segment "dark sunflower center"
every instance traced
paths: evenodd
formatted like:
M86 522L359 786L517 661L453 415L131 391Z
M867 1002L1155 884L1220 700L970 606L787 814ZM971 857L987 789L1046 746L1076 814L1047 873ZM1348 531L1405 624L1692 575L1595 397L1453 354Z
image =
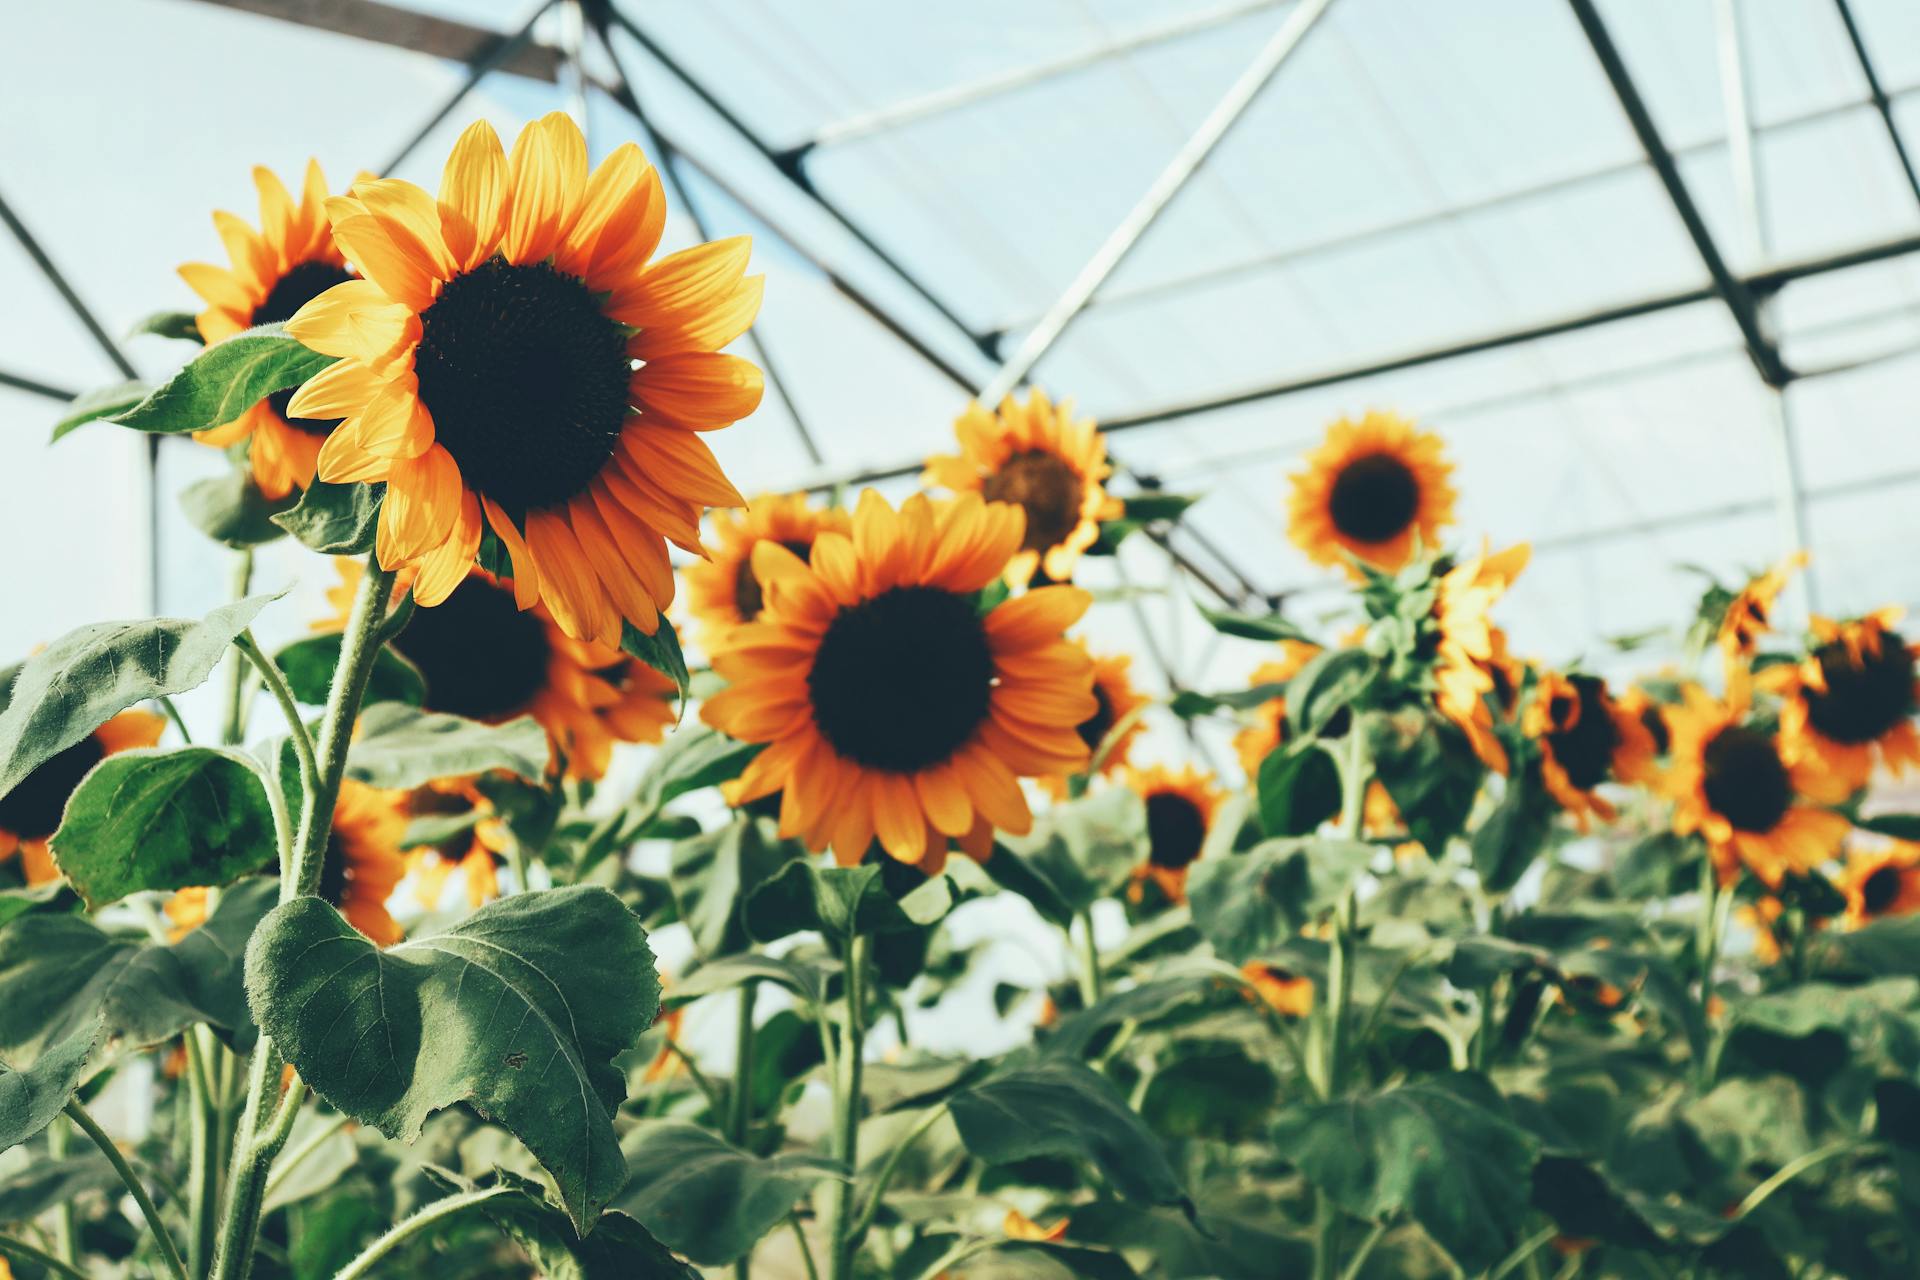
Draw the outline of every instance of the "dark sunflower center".
M484 721L503 718L524 708L545 683L549 646L544 625L534 613L517 610L511 589L471 575L439 607L417 609L407 627L393 642L394 649L420 669L427 686L426 705L432 710Z
M283 323L298 312L300 308L327 290L353 278L344 267L325 261L311 260L292 266L275 284L266 297L253 311L250 321L255 326L273 323ZM290 426L310 434L325 436L342 420L318 420L289 417L287 407L296 389L289 388L268 395L268 402L273 411Z
M1078 725L1077 732L1090 751L1097 751L1114 725L1115 720L1113 704L1105 688L1096 681L1092 690L1097 706L1095 713Z
M1555 759L1565 771L1572 786L1580 790L1589 790L1606 779L1617 743L1617 732L1606 703L1604 682L1592 676L1577 675L1569 678L1576 694L1565 708L1555 705L1555 724L1563 723L1578 710L1571 727L1548 735Z
M91 734L40 765L0 800L0 829L24 838L40 838L50 835L59 827L66 802L88 771L104 757L105 752L96 736Z
M932 587L898 587L840 612L823 636L808 677L809 694L818 730L839 755L872 769L909 774L949 758L972 734L988 713L994 667L980 619L971 599Z
M734 586L734 602L741 621L753 621L765 606L763 590L752 568L750 552L742 556L736 568ZM798 541L782 541L780 545L805 561L810 552L810 543Z
M1022 549L1042 551L1063 543L1079 521L1083 495L1083 481L1070 465L1054 454L1036 449L1011 455L998 470L984 480L982 491L985 500L1013 503L1025 509L1027 520Z
M419 396L433 418L436 439L453 456L468 487L491 498L515 515L560 503L584 490L612 456L628 412L631 368L622 328L604 314L584 283L545 264L510 265L498 257L447 283L436 301L420 317L422 335L415 357Z
M1737 830L1753 833L1769 833L1786 814L1792 799L1791 781L1771 737L1750 729L1732 727L1722 730L1707 742L1703 752L1704 790L1708 804Z
M1198 857L1205 837L1205 820L1198 807L1184 795L1171 792L1160 792L1147 797L1145 802L1149 841L1149 859L1153 866L1174 870L1186 867Z
M1838 743L1857 745L1874 741L1910 715L1914 709L1915 663L1904 644L1892 635L1883 637L1877 653L1862 653L1857 660L1841 643L1828 643L1814 653L1828 687L1824 693L1809 689L1805 695L1809 722L1823 736Z
M1384 542L1398 535L1411 523L1419 506L1419 483L1410 468L1393 455L1367 454L1346 464L1334 481L1329 499L1329 515L1336 529L1348 538L1365 543Z
M330 833L324 855L317 895L337 908L343 904L348 884L349 861L344 839L337 830Z
M1670 750L1671 738L1664 712L1659 705L1650 703L1641 711L1640 722L1653 740L1656 754L1665 755Z
M1901 885L1899 870L1892 865L1883 865L1868 876L1861 886L1862 902L1865 912L1869 915L1879 915L1888 910L1898 898Z

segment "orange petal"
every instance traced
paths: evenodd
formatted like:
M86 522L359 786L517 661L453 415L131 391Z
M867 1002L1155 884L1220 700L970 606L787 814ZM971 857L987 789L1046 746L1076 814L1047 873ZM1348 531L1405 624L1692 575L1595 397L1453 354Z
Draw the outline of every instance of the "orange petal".
M511 194L502 249L509 263L536 263L552 255L564 242L581 207L587 175L586 143L578 127L566 114L554 111L523 128L508 159L508 176Z
M323 354L354 358L370 363L381 360L410 337L417 320L413 309L391 298L371 280L350 280L328 289L301 307L286 323L287 333L309 348Z
M1058 640L1090 607L1093 598L1086 590L1064 586L1050 586L1032 590L1019 598L1005 602L992 610L984 623L990 647L995 651L1027 649Z
M492 253L502 235L502 216L507 188L507 162L500 140L489 123L479 119L466 128L450 153L443 175L437 205L442 235L455 268L463 271L472 269Z
M688 352L651 361L633 375L630 388L632 403L646 412L679 427L695 431L720 429L750 415L760 404L765 384L760 368L737 356L706 352Z
M744 274L751 249L751 237L738 236L697 245L667 256L612 293L606 306L607 313L621 322L639 327L685 323L726 304L736 291Z
M519 529L500 507L489 498L481 497L481 501L487 521L507 549L512 566L512 583L517 607L523 611L531 608L540 598L540 574L533 556Z
M669 322L644 329L628 343L629 354L643 360L652 360L683 352L719 350L747 331L758 314L764 288L764 277L756 276L744 279L724 301L697 314L680 316Z
M650 258L660 242L665 225L666 203L659 172L649 164L625 193L622 203L609 217L595 239L585 274L596 289L604 289L631 276Z
M432 304L436 279L431 261L417 255L413 247L395 243L383 222L364 210L366 206L351 198L335 197L328 199L327 208L335 240L347 258L391 300L402 303L415 312L423 311Z
M482 534L481 512L473 492L463 490L459 495L458 513L448 536L425 556L413 584L413 593L417 604L424 608L441 604L467 577L473 566Z
M452 260L443 237L438 208L434 200L427 192L410 182L397 179L378 179L354 184L353 194L379 223L395 246L434 277L444 280L452 273Z
M628 456L658 488L689 501L711 506L745 506L745 500L726 477L706 444L697 434L670 427L633 424L622 432L620 443Z
M446 541L459 512L462 487L459 468L445 448L436 444L418 458L396 461L389 472L388 485L378 521L378 541L383 565L412 562Z

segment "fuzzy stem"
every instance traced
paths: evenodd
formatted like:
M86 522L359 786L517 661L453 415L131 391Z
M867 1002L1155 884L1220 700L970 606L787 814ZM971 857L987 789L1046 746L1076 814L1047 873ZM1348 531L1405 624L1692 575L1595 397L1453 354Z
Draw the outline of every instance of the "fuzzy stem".
M44 1268L51 1273L80 1280L89 1280L85 1273L55 1255L44 1252L20 1240L0 1234L0 1257L9 1257Z
M1090 909L1079 912L1076 917L1079 927L1077 941L1080 964L1080 982L1083 1004L1090 1008L1102 999L1104 992L1104 979Z
M112 1140L98 1125L76 1098L66 1105L64 1112L99 1149L125 1185L152 1231L169 1271L175 1280L186 1280L187 1273L178 1249L167 1229L156 1206L140 1180Z
M1353 885L1346 886L1332 914L1332 935L1329 941L1324 1064L1321 1072L1325 1095L1331 1101L1344 1092L1348 1053L1347 1046L1357 942L1357 897ZM1363 728L1357 719L1348 729L1341 762L1342 799L1340 833L1349 840L1361 837L1365 798L1371 778ZM1315 1207L1315 1280L1335 1280L1339 1267L1339 1242L1343 1216L1330 1197L1321 1191Z
M300 768L303 788L310 792L316 787L318 774L312 741L288 682L277 666L262 650L249 629L242 631L235 641L236 647L260 674L263 683L278 704L289 729L290 737Z
M848 1177L832 1186L828 1227L831 1280L851 1280L858 1243L853 1231L854 1181L858 1172L858 1150L864 1034L865 973L869 952L869 938L855 933L845 947L845 1012L835 1088L835 1158L845 1166Z
M736 1026L735 1074L727 1120L728 1138L734 1145L744 1147L752 1125L752 1106L751 1085L755 1035L754 1014L758 984L750 979L740 987ZM750 1280L752 1255L751 1250L734 1264L737 1280Z
M237 654L231 662L226 697L225 713L222 725L222 742L227 745L236 745L244 741L247 715L246 701L244 691L247 662ZM236 601L245 597L250 590L254 560L253 549L241 548L236 555L230 598Z
M481 1203L517 1192L504 1184L483 1189L453 1195L429 1204L401 1221L372 1243L336 1274L334 1280L355 1280L373 1274L374 1266L411 1237L443 1220Z

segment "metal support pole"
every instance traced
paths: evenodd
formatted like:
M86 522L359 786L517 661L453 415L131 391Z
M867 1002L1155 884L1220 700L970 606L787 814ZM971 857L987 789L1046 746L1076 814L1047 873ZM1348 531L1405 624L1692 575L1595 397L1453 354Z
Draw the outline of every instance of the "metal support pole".
M982 400L990 406L1021 383L1085 307L1094 294L1125 259L1223 139L1241 119L1328 8L1333 0L1300 0L1265 46L1221 99L1048 311L1025 337L982 392Z
M64 403L73 400L79 393L30 378L0 370L0 385Z
M556 10L559 21L557 43L562 56L558 82L568 113L586 135L589 129L586 92L587 78L582 58L585 26L581 0L559 0Z
M460 86L409 138L380 171L384 175L389 175L410 157L413 152L455 109L486 75L510 60L531 43L535 26L551 6L554 0L542 0L519 30L511 35L501 37L472 60ZM567 73L563 66L559 74L564 78Z
M1835 0L1836 7L1847 32L1868 87L1870 100L1880 115L1908 183L1916 198L1920 201L1920 177L1894 117L1892 102L1879 77L1873 60L1848 0Z

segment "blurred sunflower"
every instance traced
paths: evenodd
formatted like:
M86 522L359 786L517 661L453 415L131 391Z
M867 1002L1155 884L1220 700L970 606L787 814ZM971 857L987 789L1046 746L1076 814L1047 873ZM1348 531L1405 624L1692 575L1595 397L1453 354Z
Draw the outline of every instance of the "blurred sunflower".
M1751 682L1750 664L1758 649L1759 641L1771 628L1774 605L1795 570L1804 566L1808 558L1804 551L1784 559L1768 570L1752 578L1726 606L1719 618L1715 631L1715 644L1722 653L1728 700L1742 703L1750 696Z
M988 855L993 828L1024 834L1032 820L1017 777L1084 770L1089 754L1076 728L1096 711L1089 657L1063 635L1091 604L1087 592L1064 586L1044 587L981 612L979 593L997 578L1021 542L1025 517L1019 508L966 495L936 504L922 495L910 496L897 512L871 489L860 496L849 535L828 531L817 536L809 565L775 542L762 542L753 551L753 568L767 599L759 619L734 629L713 653L713 668L732 683L702 706L705 722L740 740L770 744L724 792L733 805L781 791L780 831L818 851L830 846L843 866L858 864L875 838L895 858L935 873L944 862L950 836L975 858Z
M353 278L329 228L325 206L329 195L318 161L309 161L297 203L277 176L263 166L252 170L260 201L260 228L257 233L236 215L218 210L212 217L229 256L230 268L200 262L181 265L178 273L209 305L195 317L202 340L210 346L254 326L286 322L315 296ZM292 390L270 394L229 423L194 434L197 441L223 448L249 440L249 460L255 484L266 497L277 500L313 482L321 446L339 420L290 416Z
M492 724L531 714L548 731L557 768L572 778L597 779L604 775L615 742L658 742L675 718L676 687L670 679L622 651L568 636L542 603L524 611L517 607L513 583L475 569L437 608L417 610L390 646L419 669L427 685L426 708ZM337 613L316 628L335 631L345 625L363 568L357 561L339 560L342 583L328 593Z
M1540 745L1542 779L1549 793L1585 828L1592 815L1608 821L1615 815L1614 806L1595 791L1600 784L1608 781L1650 783L1656 779L1654 740L1639 716L1615 702L1601 679L1588 675L1541 672L1522 722L1524 732Z
M1448 570L1441 579L1431 618L1437 634L1433 671L1435 707L1464 732L1484 765L1504 774L1508 767L1507 752L1493 732L1493 719L1484 697L1491 693L1506 700L1517 686L1516 667L1507 653L1504 633L1489 622L1489 611L1526 566L1531 548L1523 543L1494 554L1486 550Z
M1358 423L1342 417L1330 426L1324 443L1304 458L1306 469L1293 477L1289 506L1289 538L1316 563L1344 567L1359 576L1348 556L1385 571L1396 571L1409 563L1417 542L1432 547L1440 531L1452 523L1456 494L1449 481L1452 471L1440 436L1418 430L1412 422L1395 414L1369 411Z
M449 879L456 871L462 875L468 907L476 909L500 896L498 874L508 848L509 833L473 777L435 780L408 793L406 808L411 823L447 818L460 825L449 837L411 847L406 852L407 872L413 876L416 899L428 910L439 909Z
M618 648L624 621L651 635L675 590L664 538L698 555L701 507L743 503L699 435L752 413L763 389L759 369L719 350L748 329L759 307L762 280L743 278L750 244L745 237L697 246L646 265L659 241L666 211L657 174L632 143L619 147L589 175L584 137L563 113L527 125L507 157L489 124L477 122L462 134L446 166L439 199L400 179L365 180L326 204L335 239L366 277L335 286L304 306L287 324L288 332L316 351L343 358L301 387L289 406L294 415L343 419L321 448L317 474L328 482L386 482L376 541L382 566L414 568L416 601L437 607L468 577L487 527L506 549L520 607L543 602L566 635Z
M1758 681L1782 698L1781 735L1795 758L1811 758L1852 791L1867 785L1877 758L1896 774L1920 760L1920 740L1913 723L1920 686L1916 686L1916 647L1907 645L1894 628L1903 611L1891 607L1844 624L1815 616L1810 625L1817 647L1800 663L1768 668Z
M1895 841L1889 847L1851 852L1838 879L1838 885L1847 900L1845 920L1849 927L1858 927L1880 918L1920 912L1920 845Z
M1657 699L1644 687L1637 685L1631 687L1616 700L1617 712L1634 718L1646 733L1654 757L1664 757L1670 749L1671 735L1667 723L1668 705Z
M1099 538L1099 522L1120 517L1124 505L1104 491L1104 482L1110 473L1104 440L1090 419L1072 419L1072 401L1053 403L1035 388L1024 407L1009 395L994 414L971 402L954 424L962 453L930 457L921 479L924 486L943 486L956 493L977 492L989 502L1014 503L1026 512L1026 525L1020 546L1004 570L1008 582L1016 590L1026 586L1039 570L1052 582L1067 583L1081 554Z
M344 778L340 790L322 866L318 896L336 907L352 926L380 947L400 942L404 932L386 906L408 867L400 848L407 824L406 793L378 789ZM206 888L182 888L169 897L165 910L176 938L198 927L208 917Z
M23 879L30 886L58 879L61 875L48 848L48 838L59 829L68 800L87 773L105 757L131 749L156 746L166 724L160 715L140 710L128 710L117 715L80 740L38 766L0 800L0 862L19 854Z
M1095 713L1079 724L1077 732L1090 753L1097 753L1111 731L1151 700L1133 687L1130 677L1131 657L1124 654L1092 656L1083 639L1072 642L1088 653L1093 671L1092 691L1097 707ZM1100 765L1099 776L1111 776L1125 765L1132 743L1144 729L1144 723L1137 716L1118 737ZM1055 800L1064 799L1070 791L1066 779L1056 775L1046 775L1040 778L1041 788Z
M841 509L814 507L804 493L755 497L741 516L718 510L712 516L713 537L705 546L706 560L689 564L684 570L691 611L703 626L703 635L711 644L732 627L756 619L764 605L764 595L751 563L753 547L764 540L779 543L804 561L818 532L826 529L845 534L849 528L848 514Z
M1225 794L1212 777L1189 766L1177 772L1157 766L1144 770L1129 770L1129 785L1144 801L1148 839L1148 861L1135 871L1133 894L1138 899L1144 882L1152 881L1170 903L1184 902L1188 868L1199 857L1214 816Z
M1683 704L1669 709L1672 760L1663 782L1675 804L1674 829L1682 834L1700 833L1706 840L1723 882L1731 882L1742 863L1770 887L1777 887L1787 871L1811 871L1835 855L1851 826L1845 817L1807 803L1834 801L1832 783L1816 769L1786 759L1778 736L1743 722L1743 709L1714 699L1696 686L1689 686Z
M1266 756L1286 739L1286 705L1284 695L1267 701L1253 711L1251 722L1235 734L1232 744L1248 777L1255 779ZM1295 676L1322 651L1320 646L1309 642L1286 639L1278 642L1281 652L1280 659L1259 664L1250 675L1249 686L1256 687L1266 684L1284 684Z
M1241 973L1252 989L1246 993L1249 999L1258 999L1274 1012L1288 1017L1303 1018L1311 1014L1315 999L1315 988L1311 978L1295 974L1288 970L1265 962L1254 961L1242 966Z

